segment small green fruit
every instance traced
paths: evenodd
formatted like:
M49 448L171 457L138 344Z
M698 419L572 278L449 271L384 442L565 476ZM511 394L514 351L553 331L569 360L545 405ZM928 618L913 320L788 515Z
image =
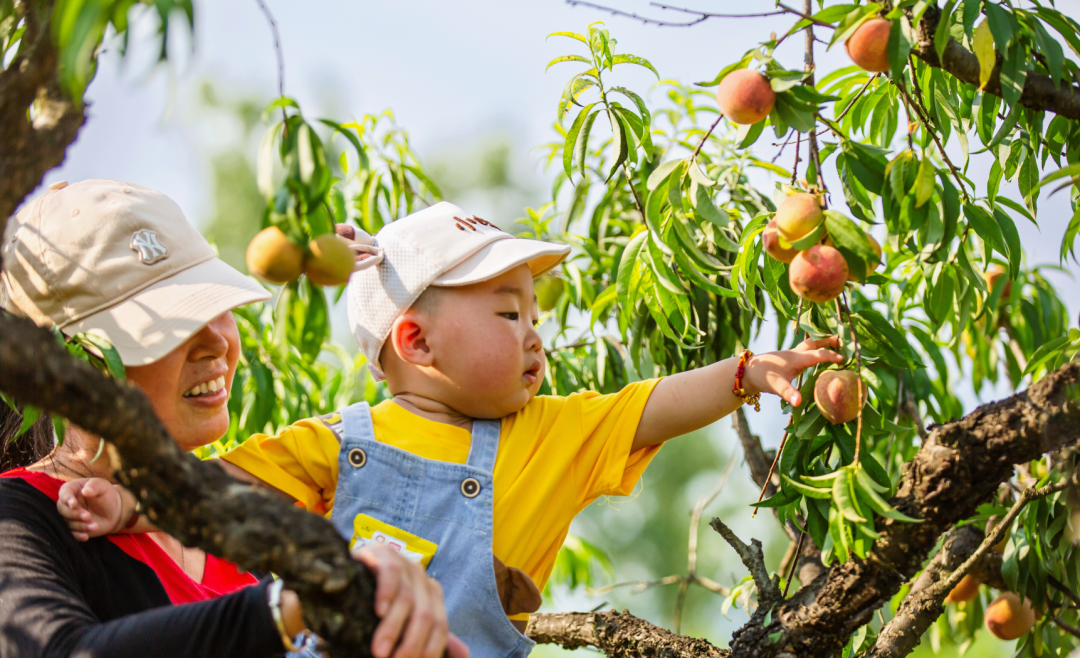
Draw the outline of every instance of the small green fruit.
M535 280L534 285L539 308L543 312L548 312L555 308L565 289L565 284L562 279L548 272Z

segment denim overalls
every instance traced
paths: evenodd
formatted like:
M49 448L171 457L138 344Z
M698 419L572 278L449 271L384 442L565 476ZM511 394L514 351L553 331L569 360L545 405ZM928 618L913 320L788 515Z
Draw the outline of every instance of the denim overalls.
M340 411L342 424L338 479L331 521L346 539L352 539L356 515L364 514L438 545L426 572L443 586L450 630L468 646L473 658L525 658L535 643L512 626L499 599L493 566L492 538L493 516L493 471L500 435L500 421L474 420L470 451L465 465L425 459L375 440L368 403L360 402Z

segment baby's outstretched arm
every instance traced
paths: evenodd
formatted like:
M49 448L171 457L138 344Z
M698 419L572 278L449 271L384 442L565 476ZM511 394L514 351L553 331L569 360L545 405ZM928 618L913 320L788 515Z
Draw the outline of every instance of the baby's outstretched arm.
M744 402L732 392L739 358L733 357L702 368L668 376L657 384L645 407L631 448L632 452L702 428L735 411ZM801 394L790 382L806 369L821 363L840 363L843 359L841 355L826 348L838 346L834 336L818 340L806 340L793 349L752 356L747 364L742 383L749 393L774 393L796 407L802 403Z
M57 510L65 520L77 541L85 541L91 538L128 530L143 532L151 530L149 524L139 519L138 523L146 524L143 528L124 528L125 524L133 517L137 504L134 496L124 488L103 478L86 478L68 481L61 487L57 502Z

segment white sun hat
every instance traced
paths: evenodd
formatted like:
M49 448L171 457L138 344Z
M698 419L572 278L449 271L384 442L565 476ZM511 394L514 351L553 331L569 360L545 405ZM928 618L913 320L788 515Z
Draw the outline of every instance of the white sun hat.
M374 237L373 245L362 250L372 255L358 264L359 271L354 272L348 284L348 309L351 329L362 353L377 372L381 349L396 319L411 306L428 286L463 286L488 280L522 264L528 264L534 278L554 268L569 255L570 246L518 238L448 202L441 202L389 224Z
M70 184L59 182L8 220L3 241L3 270L0 274L0 295L9 311L27 316L42 326L55 326L68 336L87 331L106 337L117 350L125 366L146 365L163 357L218 316L241 305L271 298L269 292L219 259L205 239L188 223L177 204L161 193L125 182L96 179Z

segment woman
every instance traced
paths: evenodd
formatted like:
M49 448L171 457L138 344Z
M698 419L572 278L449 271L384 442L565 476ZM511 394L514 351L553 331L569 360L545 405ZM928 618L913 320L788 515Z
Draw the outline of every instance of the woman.
M92 180L72 185L57 183L8 221L3 243L4 270L0 275L0 300L5 308L70 335L86 331L104 335L119 351L129 381L148 395L154 410L182 449L191 450L220 438L228 428L227 402L239 354L239 337L230 309L271 295L218 259L204 239L187 223L176 204L157 192L117 181ZM96 459L101 439L70 425L62 445L27 467L6 472L0 482L0 658L46 656L266 657L280 654L303 629L302 603L295 593L240 572L232 564L183 545L166 533L124 534L77 542L56 509L57 492L66 480L111 476L106 460ZM383 619L373 639L373 653L380 658L413 656L467 655L467 649L448 633L439 585L397 554L386 550L355 555L374 570L377 578L376 611Z

